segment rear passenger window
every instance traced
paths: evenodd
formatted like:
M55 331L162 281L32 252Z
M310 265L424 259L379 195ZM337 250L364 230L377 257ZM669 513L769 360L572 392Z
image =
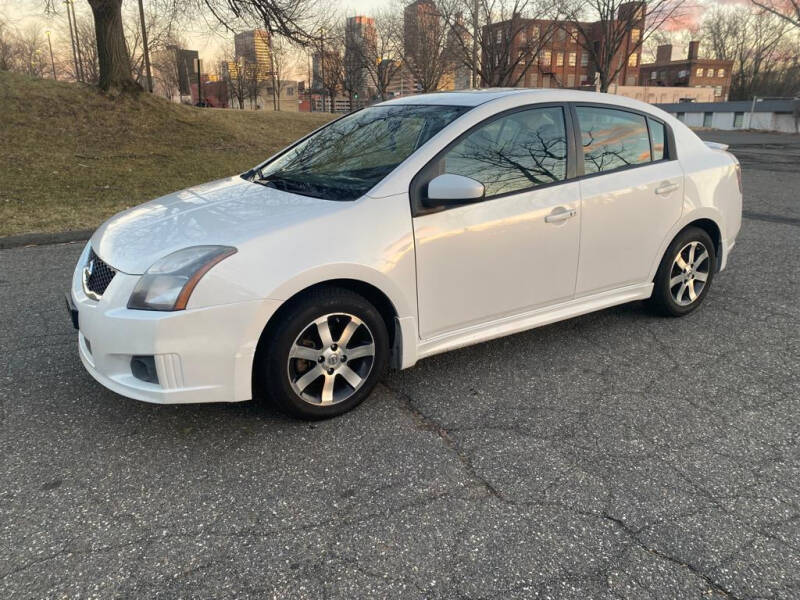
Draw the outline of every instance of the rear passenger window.
M563 110L559 106L518 111L497 119L475 130L446 153L443 159L443 172L462 175L484 183L487 198L564 180L566 176L567 145Z
M584 173L606 172L629 166L651 162L650 142L645 118L640 115L620 110L592 107L576 107L580 125L584 158Z
M662 160L665 155L665 124L650 118L648 118L648 123L652 145L652 157L654 161Z

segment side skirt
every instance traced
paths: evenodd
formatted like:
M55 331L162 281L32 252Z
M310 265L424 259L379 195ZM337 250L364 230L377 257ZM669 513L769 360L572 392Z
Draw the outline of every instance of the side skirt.
M575 299L559 304L542 308L516 315L446 333L421 341L418 345L416 358L418 359L512 334L628 302L650 298L654 283L649 283L629 286Z

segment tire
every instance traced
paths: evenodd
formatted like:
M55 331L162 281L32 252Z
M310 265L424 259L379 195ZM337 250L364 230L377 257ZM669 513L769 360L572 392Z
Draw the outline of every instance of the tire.
M385 322L376 308L362 296L343 288L327 287L314 290L294 301L279 314L276 326L265 333L254 361L254 384L259 395L269 400L285 413L301 419L314 420L335 417L351 410L367 398L387 368L389 356L389 338Z
M649 306L658 314L673 317L681 317L693 312L701 305L711 286L717 266L717 260L714 243L707 232L697 227L687 227L676 236L665 253L654 280L654 287ZM695 263L688 264L693 254ZM703 250L708 254L704 259Z

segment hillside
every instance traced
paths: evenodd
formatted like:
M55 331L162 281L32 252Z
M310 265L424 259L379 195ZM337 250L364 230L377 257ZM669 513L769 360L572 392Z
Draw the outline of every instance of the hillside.
M262 112L196 108L174 104L143 93L139 97L112 99L93 88L83 85L35 79L0 71L0 236L29 232L59 231L92 228L122 209L184 187L244 171L283 146L330 119L330 115L289 112Z

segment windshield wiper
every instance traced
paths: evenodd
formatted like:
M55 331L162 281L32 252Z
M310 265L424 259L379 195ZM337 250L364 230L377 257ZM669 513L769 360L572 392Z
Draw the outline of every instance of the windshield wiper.
M253 180L254 182L267 187L272 187L284 191L308 190L308 186L306 183L299 181L283 177L276 174L272 174L265 177L258 177Z

